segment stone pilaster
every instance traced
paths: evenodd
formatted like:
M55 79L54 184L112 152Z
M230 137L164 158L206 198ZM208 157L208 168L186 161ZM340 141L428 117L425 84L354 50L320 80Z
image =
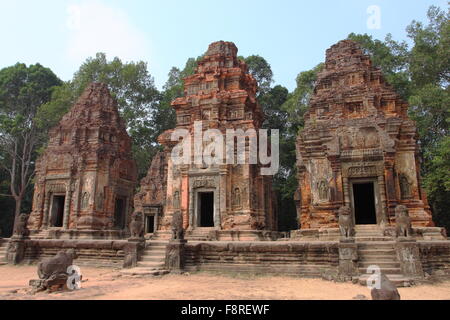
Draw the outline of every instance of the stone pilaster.
M166 248L166 258L165 262L167 270L173 273L183 273L185 260L184 256L186 240L171 240Z
M351 278L359 274L357 266L358 254L357 249L357 245L353 239L344 239L346 240L341 240L338 246L339 250L339 276L342 280L347 281L353 279Z
M132 268L137 266L137 263L145 247L145 239L128 239L128 243L125 245L124 250L125 255L124 258L123 268Z
M403 275L416 278L423 278L424 274L420 256L419 246L416 240L413 240L406 238L401 237L397 239L395 247L396 249L397 258L400 263L400 267Z
M63 229L68 229L69 223L70 209L72 197L72 192L71 183L68 183L66 190L65 201L64 206L63 225Z
M23 260L25 256L26 243L27 237L19 237L13 236L9 242L8 245L6 255L6 259L9 264L11 264L15 265L20 264Z

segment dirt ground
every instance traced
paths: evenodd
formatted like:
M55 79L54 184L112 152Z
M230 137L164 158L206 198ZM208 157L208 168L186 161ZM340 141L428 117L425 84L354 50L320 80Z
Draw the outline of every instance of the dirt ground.
M83 277L82 288L79 290L61 293L38 293L34 295L30 295L28 285L29 279L37 279L36 266L13 266L5 265L0 267L0 300L19 299L55 299L59 300L74 299L120 300L124 299L143 300L242 300L246 299L255 300L349 300L358 295L364 295L370 298L370 290L366 287L349 283L337 283L316 279L307 279L288 277L258 276L231 274L200 273L181 275L169 275L154 277L137 277L123 276L118 270L102 268L81 267ZM402 300L417 300L421 299L444 300L450 300L450 281L429 285L424 285L407 288L399 288Z

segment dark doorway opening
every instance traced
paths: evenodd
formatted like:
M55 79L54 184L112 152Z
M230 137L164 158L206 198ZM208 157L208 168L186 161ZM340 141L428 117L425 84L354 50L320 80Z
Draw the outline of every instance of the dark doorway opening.
M377 224L376 215L374 185L373 183L354 183L353 186L353 192L355 215L355 224Z
M53 197L52 204L51 225L51 226L56 227L62 227L63 225L64 210L65 200L65 196L63 195L54 195Z
M154 233L154 226L155 216L146 216L146 220L145 225L146 226L145 233Z
M212 192L205 192L203 193L199 193L200 205L200 222L199 226L202 227L214 227L214 193Z
M114 221L114 227L118 229L124 229L125 225L125 209L126 199L122 198L116 198L115 204Z

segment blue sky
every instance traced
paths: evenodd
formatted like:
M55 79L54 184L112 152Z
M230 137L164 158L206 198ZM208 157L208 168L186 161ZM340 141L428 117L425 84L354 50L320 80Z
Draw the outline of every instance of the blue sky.
M271 64L276 83L283 85L291 90L295 88L295 78L300 71L307 70L323 61L326 49L352 32L370 34L382 40L388 32L397 40L407 40L405 28L413 19L426 22L426 11L430 5L437 5L444 9L448 8L446 0L317 0L313 1L295 0L226 0L220 1L208 0L167 0L163 1L149 0L39 0L0 0L0 37L2 44L0 51L0 68L20 62L31 64L38 62L52 69L62 80L69 80L84 60L99 51L107 53L109 60L118 55L123 61L142 60L147 62L150 73L154 76L156 85L161 88L167 78L167 74L172 66L183 67L187 58L199 56L206 50L209 43L219 40L233 41L238 46L240 55L260 54ZM367 20L375 17L367 8L376 5L380 11L380 29L368 28Z

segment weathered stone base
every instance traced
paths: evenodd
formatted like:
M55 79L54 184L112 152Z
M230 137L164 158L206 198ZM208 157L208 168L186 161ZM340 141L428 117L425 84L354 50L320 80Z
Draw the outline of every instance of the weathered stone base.
M272 274L311 277L319 277L325 272L332 270L337 270L339 263L339 258L338 243L324 242L313 243L285 242L207 242L195 244L189 243L185 246L186 262L185 269L188 271L223 271L258 274Z
M308 229L292 230L290 233L290 239L297 241L340 241L340 235L339 228L324 228L322 229ZM436 227L414 227L413 232L412 239L417 240L447 240L444 228ZM383 230L379 229L379 234L374 234L369 236L365 236L366 240L373 240L375 241L392 240L396 237L395 227L388 226ZM373 228L379 228L375 224Z
M216 232L216 240L221 241L274 241L281 237L280 233L272 231L260 230L256 231L256 230L221 230Z
M331 280L344 281L355 281L367 275L361 273L364 268L366 261L360 257L360 250L367 250L369 242L296 241L260 242L230 242L209 241L207 242L188 243L185 247L185 271L208 271L259 274L271 274L308 277L320 277ZM436 275L445 278L450 278L450 241L416 241L407 239L389 243L395 248L391 261L380 261L381 266L386 263L400 266L398 272L393 275L398 285L411 281L418 283L425 279L427 274L432 276ZM375 260L373 264L378 264Z
M30 280L29 283L32 289L32 293L36 293L38 292L48 290L46 291L52 292L62 290L68 290L67 287L68 274L60 274L55 276L50 279L46 279Z
M275 241L286 236L281 232L262 230L208 230L208 228L193 229L186 231L185 238L190 241ZM169 240L171 236L170 231L159 231L151 238L157 240Z
M326 275L334 275L338 277L327 277L333 280L340 279L348 281L358 279L365 276L362 272L367 266L367 252L370 246L381 246L379 251L386 251L390 245L393 254L384 256L380 264L389 270L397 264L398 271L392 274L403 280L413 279L418 283L430 276L440 277L446 279L450 278L450 240L419 241L401 238L396 241L370 242L304 241L220 241L188 242L184 245L184 261L179 265L186 271L208 271L259 274L270 274L309 277L326 277ZM136 261L139 260L139 241L135 242L124 240L45 240L23 239L19 242L24 246L23 263L32 263L51 256L62 250L75 249L78 257L73 264L80 265L115 267L121 268L130 245ZM371 264L377 264L376 256L372 256Z
M50 239L43 240L32 239L23 241L24 249L24 253L23 258L20 263L32 264L37 262L43 258L55 256L60 250L74 249L79 257L73 262L78 265L85 265L105 267L122 267L124 260L124 250L129 241L123 240L48 240Z
M124 230L67 230L60 228L48 228L50 229L38 230L30 230L30 238L35 239L78 239L101 240L116 240L127 239L129 236L129 232Z
M422 267L424 272L431 276L450 278L450 241L418 241L419 251Z

